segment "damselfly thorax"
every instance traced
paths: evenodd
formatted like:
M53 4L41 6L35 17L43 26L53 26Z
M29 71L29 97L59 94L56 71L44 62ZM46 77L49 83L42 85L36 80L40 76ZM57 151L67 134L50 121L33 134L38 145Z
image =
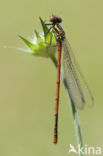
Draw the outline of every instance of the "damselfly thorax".
M58 23L54 25L53 29L54 35L55 33L55 39L56 37L57 42L60 42L64 40L65 38L65 33L61 26L60 26Z

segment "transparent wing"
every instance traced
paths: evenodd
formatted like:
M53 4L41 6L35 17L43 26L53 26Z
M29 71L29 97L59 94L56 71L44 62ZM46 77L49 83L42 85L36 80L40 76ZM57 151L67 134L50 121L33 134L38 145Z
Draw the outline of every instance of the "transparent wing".
M78 108L83 108L84 104L87 103L91 105L92 103L93 105L93 97L91 92L87 84L83 75L80 70L80 68L76 60L70 45L68 41L67 40L66 38L63 42L63 52L64 50L63 59L63 66L66 79L69 87L70 93L69 93L74 103L77 107Z

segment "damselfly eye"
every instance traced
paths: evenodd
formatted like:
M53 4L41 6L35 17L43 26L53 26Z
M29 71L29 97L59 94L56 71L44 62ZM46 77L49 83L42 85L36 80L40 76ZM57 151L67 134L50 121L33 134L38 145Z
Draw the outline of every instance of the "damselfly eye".
M50 22L55 22L56 20L55 16L50 16Z
M50 22L57 23L61 23L62 21L63 20L59 17L55 16L52 15L50 18Z
M62 22L62 18L58 17L57 19L57 23L61 23Z

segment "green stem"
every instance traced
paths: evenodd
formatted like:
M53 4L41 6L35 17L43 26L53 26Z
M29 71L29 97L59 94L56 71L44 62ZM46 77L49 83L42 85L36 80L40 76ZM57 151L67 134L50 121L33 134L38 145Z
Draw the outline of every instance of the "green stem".
M67 83L67 81L64 74L63 70L61 70L62 74L61 74L63 82L64 85L67 93L69 102L71 107L71 110L73 115L75 128L77 140L77 146L78 148L78 144L82 149L83 145L82 137L80 125L78 117L78 114L75 106L72 99L69 94L69 87ZM57 60L55 56L51 56L51 58L56 68L57 68ZM83 156L83 154L81 153L78 155Z

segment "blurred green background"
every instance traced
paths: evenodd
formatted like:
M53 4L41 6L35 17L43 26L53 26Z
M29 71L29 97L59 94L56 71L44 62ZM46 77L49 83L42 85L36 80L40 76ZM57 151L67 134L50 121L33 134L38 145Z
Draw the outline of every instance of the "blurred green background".
M103 148L103 125L102 121L103 117L103 94L102 96L103 88L103 69L102 71L103 63L103 0L55 0L43 0L45 1L37 0L11 0L7 1L1 0L0 7L0 156L35 156L33 155L41 156L57 156L68 155L69 148L69 144L76 146L76 140L73 119L72 115L63 84L61 82L59 116L59 141L57 145L52 144L53 138L54 115L56 88L56 70L51 60L29 56L12 49L4 49L2 45L6 45L20 47L24 47L24 43L17 37L17 34L24 35L22 36L32 38L34 29L41 31L41 27L39 17L40 16L47 21L52 13L62 17L63 19L63 27L66 32L66 35L73 49L79 63L93 93L95 100L93 108L85 107L82 111L78 110L84 143L88 146L99 146Z

